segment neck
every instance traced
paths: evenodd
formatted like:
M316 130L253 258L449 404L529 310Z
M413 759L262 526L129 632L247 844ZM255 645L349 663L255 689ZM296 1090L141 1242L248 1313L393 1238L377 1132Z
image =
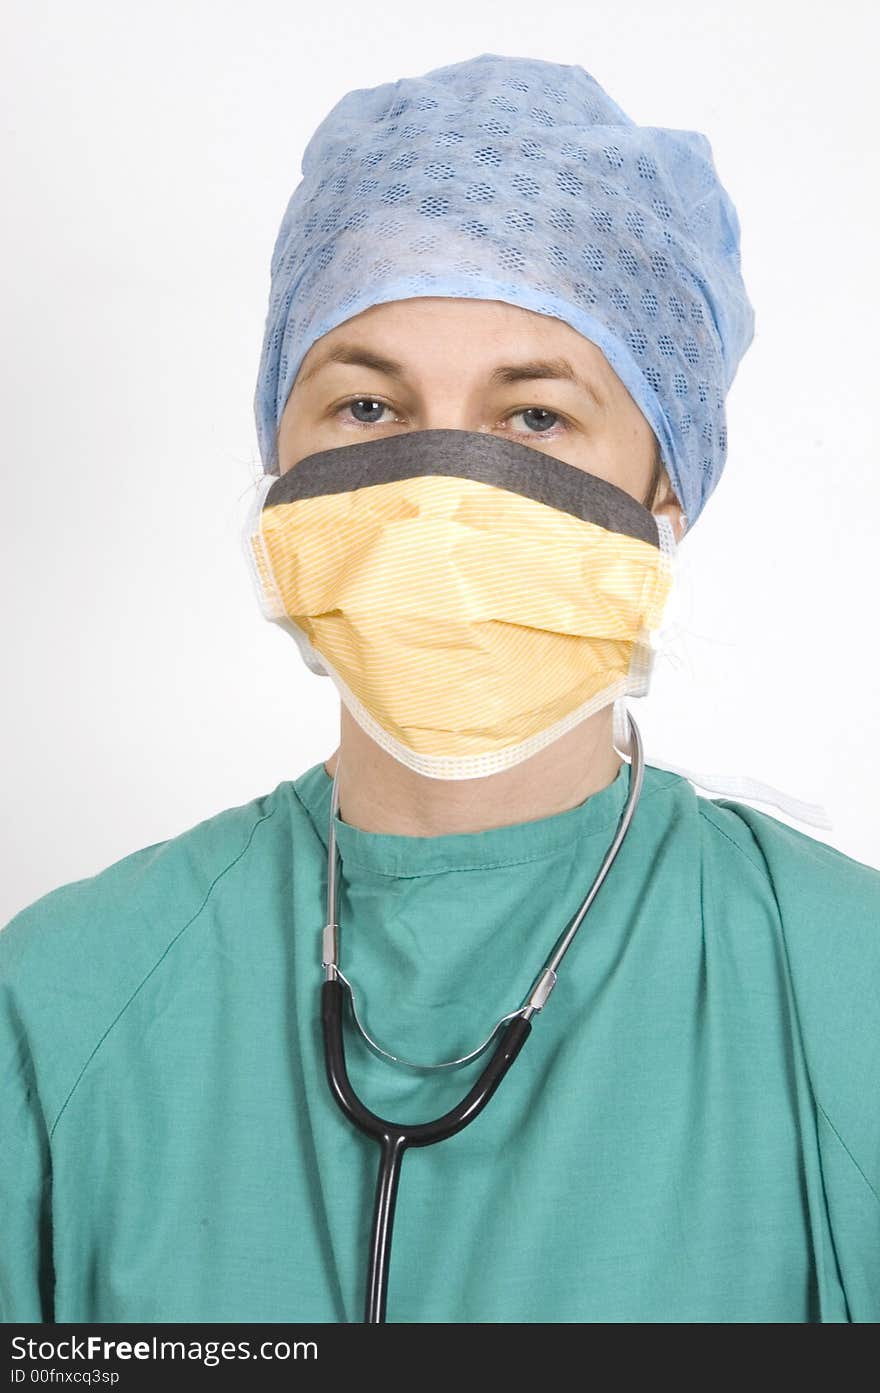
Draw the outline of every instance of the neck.
M459 780L432 779L409 769L384 750L362 730L342 704L341 709L340 745L323 767L331 778L341 758L338 812L343 821L367 832L421 836L473 832L545 818L576 807L592 794L608 786L618 775L622 762L612 743L613 707L605 707L535 755L508 770L482 778Z

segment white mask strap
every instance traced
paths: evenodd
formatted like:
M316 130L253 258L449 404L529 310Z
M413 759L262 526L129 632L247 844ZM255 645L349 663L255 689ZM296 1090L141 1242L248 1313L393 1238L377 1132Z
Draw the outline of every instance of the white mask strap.
M790 818L818 828L832 830L833 824L824 806L798 799L766 783L745 776L729 775L703 774L646 753L646 764L676 774L687 779L697 787L710 793L734 799L769 803ZM628 736L629 727L626 712L625 697L614 702L614 748L627 762L631 762L631 751Z

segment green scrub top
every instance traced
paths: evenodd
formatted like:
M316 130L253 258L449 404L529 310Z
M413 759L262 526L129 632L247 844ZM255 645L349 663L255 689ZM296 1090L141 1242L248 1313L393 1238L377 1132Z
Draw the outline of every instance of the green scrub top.
M501 1088L466 1130L403 1158L388 1289L388 1322L875 1322L880 1320L880 872L740 802L699 797L687 779L648 765L637 812L617 858L563 963L557 987ZM7 1322L361 1322L378 1148L346 1121L327 1089L319 1020L330 780L321 762L293 781L39 898L0 931L0 1315ZM341 968L356 986L365 1027L392 1053L432 1062L473 1050L500 1016L521 1004L552 945L581 905L613 837L630 785L626 762L612 783L565 813L479 832L425 837L369 833L337 818ZM435 1076L410 1073L373 1055L347 1023L351 1080L371 1110L400 1121L432 1119L460 1100L486 1060Z

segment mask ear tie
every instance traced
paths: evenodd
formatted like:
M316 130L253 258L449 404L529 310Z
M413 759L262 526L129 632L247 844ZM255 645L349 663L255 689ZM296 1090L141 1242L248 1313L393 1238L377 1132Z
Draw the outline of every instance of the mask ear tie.
M688 779L698 790L732 799L769 804L796 821L827 830L833 829L833 824L824 805L803 801L764 782L746 776L705 774L651 755L646 755L646 764ZM632 762L625 697L614 702L613 744L616 751L626 762Z

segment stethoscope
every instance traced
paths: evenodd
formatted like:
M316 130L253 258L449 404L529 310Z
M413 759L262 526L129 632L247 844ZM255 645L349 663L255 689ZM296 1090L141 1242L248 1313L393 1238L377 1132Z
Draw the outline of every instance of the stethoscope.
M339 758L335 770L330 807L328 849L327 914L322 943L322 1022L327 1076L332 1093L343 1113L359 1130L379 1143L381 1149L371 1235L364 1322L385 1323L388 1275L394 1213L403 1155L408 1146L422 1147L447 1139L467 1126L483 1110L521 1050L531 1031L531 1018L543 1009L557 980L559 965L616 857L634 814L642 788L644 759L640 732L628 710L632 753L629 794L612 841L588 895L567 929L563 932L541 970L524 1005L501 1017L481 1045L458 1059L436 1064L417 1064L387 1052L370 1037L358 1017L353 986L339 968L339 927L336 917L336 845L334 821L338 807ZM347 1074L343 1035L343 985L348 988L354 1022L373 1052L394 1063L421 1070L461 1068L486 1050L501 1027L505 1027L487 1065L461 1102L436 1120L417 1124L400 1124L381 1118L369 1110L355 1093Z

